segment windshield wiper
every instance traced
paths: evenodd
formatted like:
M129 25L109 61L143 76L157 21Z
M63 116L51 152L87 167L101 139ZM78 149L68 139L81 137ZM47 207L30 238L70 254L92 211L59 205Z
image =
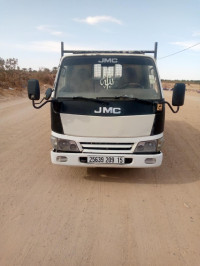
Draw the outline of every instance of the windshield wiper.
M122 95L118 96L110 97L110 99L126 99L134 101L141 102L145 103L152 104L158 100L151 99L147 100L149 99L144 99L136 98L131 96L125 95Z
M107 105L107 102L99 99L97 98L91 98L80 96L76 96L72 97L67 97L67 99L80 100L86 101L90 101L100 103L106 103Z

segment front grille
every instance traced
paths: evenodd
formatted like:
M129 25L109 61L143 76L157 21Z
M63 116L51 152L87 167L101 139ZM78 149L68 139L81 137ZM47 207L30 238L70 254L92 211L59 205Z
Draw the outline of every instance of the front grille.
M82 150L83 153L95 153L117 154L121 153L122 154L129 154L133 153L133 143L108 143L90 142L81 142Z

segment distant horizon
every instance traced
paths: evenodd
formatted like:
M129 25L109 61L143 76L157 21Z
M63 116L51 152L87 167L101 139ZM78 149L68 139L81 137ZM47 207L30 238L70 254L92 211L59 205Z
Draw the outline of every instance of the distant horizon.
M54 68L58 68L58 66L53 66L52 68L44 67L46 66L40 67L37 69L35 69L31 67L21 67L19 63L18 65L16 66L19 67L19 70L24 70L25 68L28 72L30 68L32 70L30 71L35 71L37 72L41 70L42 71L46 69L50 71L50 72L54 71ZM176 79L170 79L160 78L161 81L170 81L174 82L175 81L190 82L200 82L200 79L180 79L174 78ZM11 57L9 58L4 58L0 57L1 58L4 60L11 59L17 59L18 61L19 62L18 58ZM16 70L18 69L13 69ZM159 69L158 70L159 72Z

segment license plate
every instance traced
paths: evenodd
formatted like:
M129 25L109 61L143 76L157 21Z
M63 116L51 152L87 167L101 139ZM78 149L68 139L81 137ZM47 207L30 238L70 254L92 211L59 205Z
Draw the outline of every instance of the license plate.
M89 156L87 159L87 163L92 164L124 164L125 162L125 161L124 157L114 156Z

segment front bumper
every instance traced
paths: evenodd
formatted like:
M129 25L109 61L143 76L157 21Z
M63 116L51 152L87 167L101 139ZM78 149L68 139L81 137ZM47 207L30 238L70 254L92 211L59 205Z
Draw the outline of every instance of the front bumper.
M103 167L124 168L147 168L158 167L160 166L162 162L163 156L162 152L158 154L97 154L91 153L93 154L77 153L66 153L51 151L51 163L56 164L70 166L92 167ZM112 156L114 157L119 156L119 157L123 156L125 159L125 164L111 164L87 163L87 158L90 156ZM62 162L58 161L57 157L61 156L66 157L66 161ZM148 163L145 161L151 161L154 163ZM146 160L146 159L150 159L151 160Z

